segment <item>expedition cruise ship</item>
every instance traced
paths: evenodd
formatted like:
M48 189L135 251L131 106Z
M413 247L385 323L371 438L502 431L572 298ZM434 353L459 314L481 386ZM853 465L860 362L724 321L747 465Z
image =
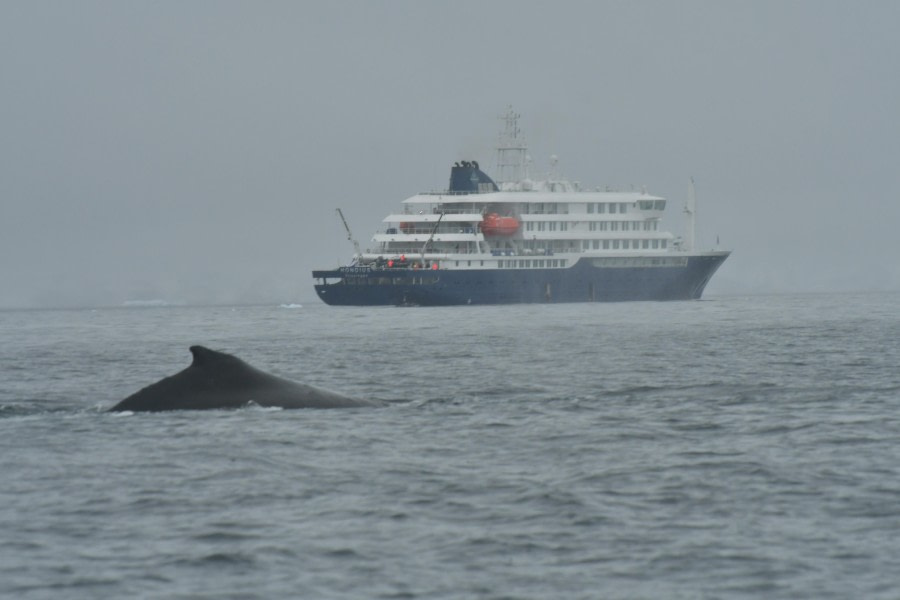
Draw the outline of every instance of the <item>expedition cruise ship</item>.
M403 211L386 216L383 229L374 235L372 247L363 252L354 240L356 252L350 264L329 270L312 271L318 296L329 305L440 305L615 301L696 300L730 252L717 250L701 252L693 250L695 204L691 192L684 208L690 222L684 239L658 228L667 200L641 191L583 191L578 184L551 176L543 180L530 179L527 147L518 130L518 115L510 109L504 117L505 125L497 151L497 179L495 183L474 160L454 163L447 191L420 193L403 201ZM349 239L354 239L344 220Z

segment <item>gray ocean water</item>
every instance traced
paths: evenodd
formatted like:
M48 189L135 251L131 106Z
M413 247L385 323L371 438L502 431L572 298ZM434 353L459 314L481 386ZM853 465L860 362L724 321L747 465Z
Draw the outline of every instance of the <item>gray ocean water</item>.
M693 302L439 308L173 307L0 312L0 598L900 598L900 294L721 296ZM190 364L189 345L198 343L236 354L261 369L347 394L391 402L387 408L322 411L242 410L119 415L102 412L123 397Z

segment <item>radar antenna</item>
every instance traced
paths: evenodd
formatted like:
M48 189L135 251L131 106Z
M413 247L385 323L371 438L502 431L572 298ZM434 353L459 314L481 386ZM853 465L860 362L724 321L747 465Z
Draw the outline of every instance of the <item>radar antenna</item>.
M683 211L687 218L687 229L685 237L685 250L690 251L694 251L695 241L696 215L696 198L693 178L691 176L688 188L688 193Z
M352 242L355 250L355 258L357 259L361 258L362 254L358 242L354 238L347 222L340 208L337 208L336 211L340 218L347 233L347 239Z

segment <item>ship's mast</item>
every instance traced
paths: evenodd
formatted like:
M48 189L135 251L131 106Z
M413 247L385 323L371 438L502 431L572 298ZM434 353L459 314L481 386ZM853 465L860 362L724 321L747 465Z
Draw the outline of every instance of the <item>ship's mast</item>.
M696 198L693 178L691 176L688 188L688 192L683 211L687 218L687 229L685 238L684 249L687 251L693 251L695 246L696 224Z
M526 178L527 145L524 139L520 137L520 131L517 124L520 115L514 111L510 104L505 115L499 117L504 123L504 128L499 136L497 150L497 182L502 189L504 183L515 184Z

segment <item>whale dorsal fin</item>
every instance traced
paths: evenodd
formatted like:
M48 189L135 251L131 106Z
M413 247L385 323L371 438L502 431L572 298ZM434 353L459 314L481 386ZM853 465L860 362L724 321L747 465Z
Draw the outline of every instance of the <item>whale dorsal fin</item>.
M193 345L189 349L193 356L193 360L191 366L196 367L200 367L228 360L235 361L234 357L224 353L215 351L199 345Z

